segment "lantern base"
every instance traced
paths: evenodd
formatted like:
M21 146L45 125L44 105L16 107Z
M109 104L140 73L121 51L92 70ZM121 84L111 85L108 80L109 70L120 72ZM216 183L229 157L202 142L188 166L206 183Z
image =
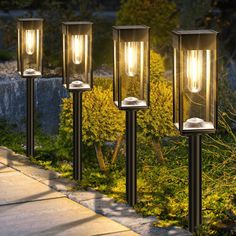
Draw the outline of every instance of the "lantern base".
M26 74L31 74L29 75L35 74L36 71L34 69L28 68L30 69L27 69L23 72Z
M23 77L27 78L28 77L35 77L33 78L38 77L40 77L42 75L41 72L31 68L27 68L29 69L25 69L23 72L23 75L21 75L20 71L19 74Z
M115 104L119 109L124 110L128 110L133 109L135 110L144 109L148 108L147 103L147 102L143 100L139 100L136 102L126 103L128 102L124 100L126 99L122 100L120 106L118 102L119 101L114 101Z
M84 82L83 84L83 82L78 80L79 81L75 81L71 82L71 86L74 87L83 87Z
M204 120L196 117L195 117L188 119L186 122L186 128L200 128L204 126Z
M139 103L139 102L138 98L134 97L128 97L124 99L123 102L124 105L135 105Z
M80 81L76 80L78 81L74 81L69 84L69 90L73 91L71 92L78 91L86 91L91 89L90 85L86 83L84 83L81 81ZM64 86L66 87L66 83Z

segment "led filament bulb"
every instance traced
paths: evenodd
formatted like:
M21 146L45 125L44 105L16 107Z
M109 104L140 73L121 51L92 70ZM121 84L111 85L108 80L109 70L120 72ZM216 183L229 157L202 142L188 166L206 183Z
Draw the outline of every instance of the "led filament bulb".
M35 39L36 35L35 34L35 30L26 30L25 33L25 44L26 52L29 56L30 55L34 54L35 50Z
M187 66L186 70L187 78L187 86L189 91L193 93L197 93L201 91L202 87L203 71L202 72L203 64L203 51L201 50L187 50L187 62L186 66Z
M72 60L74 64L81 64L83 60L83 50L84 40L83 35L73 35L71 36L72 54Z
M130 77L134 77L137 73L138 51L138 42L125 42L125 70L126 74Z

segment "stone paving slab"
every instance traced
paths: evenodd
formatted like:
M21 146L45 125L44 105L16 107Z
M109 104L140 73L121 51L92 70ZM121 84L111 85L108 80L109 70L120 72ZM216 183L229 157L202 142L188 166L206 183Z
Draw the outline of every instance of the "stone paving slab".
M115 236L131 236L135 235L133 236L139 235L135 233L136 234L130 234L130 231L125 231L123 232L111 233L107 234L103 234L101 235L108 236L112 236L110 235ZM99 235L101 234L97 235L95 236L101 236ZM131 232L133 233L135 232Z
M39 201L22 204L3 206L0 207L1 236L17 236L21 235L28 236L34 235L41 236L60 235L71 236L108 235L113 235L136 236L139 235L131 231L126 227L119 224L103 216L99 215L88 209L66 198L62 198L58 199Z
M0 174L6 172L10 172L15 170L11 168L6 166L7 165L4 165L0 163Z
M28 158L22 155L15 155L15 153L9 149L5 148L7 147L0 146L0 162L5 165L14 167L15 168L20 165L22 166L27 165L32 165Z
M52 198L64 197L64 195L37 181L19 172L15 171L13 172L7 172L1 173L0 178L0 187L1 191L0 198L0 205L16 203L28 201L32 201L45 199Z
M32 164L30 165L21 165L14 167L17 170L24 173L24 174L36 179L39 181L42 181L55 179L59 177L60 175L57 173L53 171L46 170L41 167L41 168L36 165L32 165Z
M42 167L37 166L32 164L27 157L15 154L7 154L12 152L6 148L3 148L3 152L5 152L5 155L2 155L2 147L0 147L0 162L4 163L8 163L8 165L19 170L23 173L32 177L44 184L51 187L57 191L59 191L64 194L70 199L94 211L120 223L130 228L141 235L150 236L158 235L159 236L188 236L193 235L185 230L178 227L164 228L155 227L151 224L156 221L156 217L143 217L137 214L134 209L130 207L126 204L117 203L112 199L92 189L87 190L89 191L76 190L77 182L65 178L61 178L58 173L54 172L53 171L52 178L50 178L50 174L45 173L41 174ZM49 173L52 171L43 170ZM33 166L35 168L28 168ZM49 177L47 180L47 175ZM10 157L10 161L8 160Z
M16 154L10 150L4 147L0 147L0 163L11 167L19 171L24 173L24 174L32 177L38 180L39 181L44 181L59 178L60 174L54 171L48 170L46 170L39 166L34 164L32 164L28 158L22 155Z
M87 191L80 190L78 191L70 192L68 193L68 197L73 200L79 203L83 203L81 202L86 201L90 200L94 201L94 199L98 199L106 197L105 195L98 192L94 190L91 189Z
M58 191L62 192L66 194L67 192L72 191L76 188L78 184L75 181L63 178L56 178L58 179L43 180L39 180L39 181L48 186L49 186L57 191Z
M128 206L127 204L117 203L112 199L103 194L95 193L97 191L90 191L86 194L82 193L80 196L81 191L76 191L78 192L73 192L68 195L67 196L71 199L92 210L99 214L101 214L109 218L126 226L136 232L142 235L149 236L158 236L156 235L165 236L189 236L193 234L185 230L178 227L165 228L153 227L152 224L156 221L156 217L143 217L137 214L134 209Z

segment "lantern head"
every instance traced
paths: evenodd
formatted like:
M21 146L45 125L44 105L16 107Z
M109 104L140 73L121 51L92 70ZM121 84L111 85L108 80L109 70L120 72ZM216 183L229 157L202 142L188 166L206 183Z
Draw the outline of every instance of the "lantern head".
M114 63L113 86L113 99L115 104L118 108L123 110L132 109L143 109L148 107L149 105L150 88L149 87L149 63L150 59L149 40L149 36L150 28L146 26L114 26L113 29L114 51Z
M39 18L20 18L17 23L18 39L17 62L18 71L21 76L25 78L34 77L42 77L42 61L43 27L43 19Z
M174 123L181 133L181 134L200 133L210 133L215 132L217 124L217 32L210 30L181 30L177 31L173 31L173 105Z
M81 90L82 91L91 90L92 86L92 22L62 22L63 46L63 83L68 90L73 91Z

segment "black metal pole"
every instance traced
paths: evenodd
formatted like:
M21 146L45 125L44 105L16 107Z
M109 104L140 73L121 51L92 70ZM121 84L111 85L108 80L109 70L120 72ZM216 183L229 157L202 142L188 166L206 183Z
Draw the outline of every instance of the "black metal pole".
M76 180L82 180L82 92L78 91L74 92L73 93L73 178Z
M136 205L137 199L137 174L136 153L136 122L137 112L134 110L129 110L131 111L126 111L126 195L127 201L130 206L134 206L135 203Z
M193 233L196 232L197 228L202 224L202 170L201 149L201 135L193 135L189 136L189 231Z
M27 96L26 100L26 114L27 112L26 119L26 131L27 135L26 150L26 154L28 157L34 155L34 78L27 78L26 81L26 92Z

